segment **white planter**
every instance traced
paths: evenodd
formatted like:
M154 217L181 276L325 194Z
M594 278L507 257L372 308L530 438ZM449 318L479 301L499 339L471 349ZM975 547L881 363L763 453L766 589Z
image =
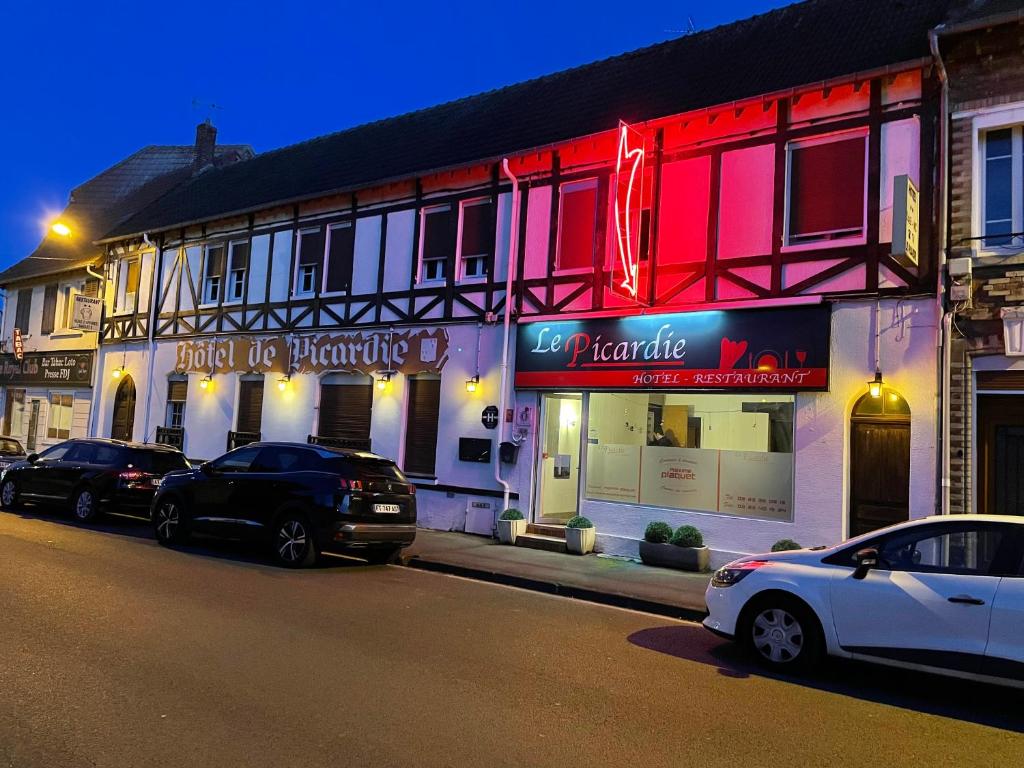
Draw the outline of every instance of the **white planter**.
M1024 307L1004 307L999 311L1003 322L1005 355L1010 356L1024 356Z
M527 522L525 519L517 520L503 520L499 519L497 523L499 543L513 545L517 537L526 531Z
M567 550L571 553L580 555L587 554L593 551L596 539L596 529L593 527L589 528L565 528Z

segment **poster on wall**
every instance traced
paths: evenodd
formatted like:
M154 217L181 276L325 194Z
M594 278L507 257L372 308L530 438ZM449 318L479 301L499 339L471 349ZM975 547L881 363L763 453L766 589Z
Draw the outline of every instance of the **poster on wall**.
M830 305L820 304L772 309L721 310L548 322L522 323L518 329L515 384L522 388L618 389L622 388L728 390L824 390L828 388L830 340Z
M586 496L592 499L637 503L639 496L639 474L641 451L640 445L602 444L588 446L587 459Z
M718 507L718 452L692 448L644 446L642 455L639 504L678 509L716 511Z
M719 512L741 516L785 520L790 520L792 515L793 475L793 454L777 452L737 451L721 450L720 455Z

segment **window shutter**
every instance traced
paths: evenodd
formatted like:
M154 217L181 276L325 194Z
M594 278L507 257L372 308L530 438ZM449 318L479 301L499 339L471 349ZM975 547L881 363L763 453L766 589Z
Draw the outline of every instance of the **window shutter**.
M423 259L446 258L454 252L454 234L452 224L452 212L450 208L427 211L424 218Z
M50 334L54 331L56 311L58 295L58 284L50 284L45 287L43 312L41 320L41 334Z
M328 260L327 291L349 291L351 285L353 265L354 237L354 225L332 227L330 231L330 238Z
M558 268L563 269L590 268L594 266L597 202L597 183L590 183L583 187L563 188L560 201L558 255Z
M94 278L86 279L82 293L85 296L94 298L98 298L100 281Z
M490 235L491 231L491 207L490 202L468 205L464 207L461 250L462 257L489 255L493 249L493 239Z
M858 230L863 226L865 178L865 158L866 140L862 135L851 139L793 148L790 160L790 237Z
M23 334L28 334L29 328L29 322L31 315L31 307L33 290L31 288L19 289L17 300L17 305L15 319L15 326L20 329Z
M430 475L435 473L436 452L438 429L440 393L440 379L413 377L409 379L409 392L405 454L405 470L412 473Z
M170 380L168 383L168 390L167 401L182 402L187 400L188 380Z
M263 380L242 380L240 384L239 403L238 408L236 430L240 432L257 433L261 432L261 423L263 400L264 384Z
M322 384L319 412L318 435L322 437L330 437L369 442L373 391L372 383L350 385Z

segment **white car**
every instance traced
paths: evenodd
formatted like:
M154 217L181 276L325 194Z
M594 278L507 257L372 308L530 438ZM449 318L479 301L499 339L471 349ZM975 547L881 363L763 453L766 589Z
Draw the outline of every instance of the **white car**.
M715 634L736 640L751 650L762 663L780 670L806 668L827 654L1024 688L1024 520L1023 516L957 515L919 519L863 535L831 548L806 549L741 558L716 571L705 595L709 614L703 625Z

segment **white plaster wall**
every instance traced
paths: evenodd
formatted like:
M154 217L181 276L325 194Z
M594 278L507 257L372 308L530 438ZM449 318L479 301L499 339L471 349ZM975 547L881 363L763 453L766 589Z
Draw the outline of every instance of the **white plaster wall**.
M527 198L527 211L524 275L527 278L545 277L548 273L548 259L551 223L552 186L539 186L530 188Z
M277 302L286 301L288 297L289 282L290 276L292 243L293 233L289 230L283 230L274 233L273 240L273 260L270 293L270 302Z
M382 217L378 216L356 218L356 225L354 245L352 293L356 295L376 293L377 287L379 260Z
M385 250L385 268L384 291L397 291L409 289L412 272L414 222L416 213L414 210L404 210L388 214Z
M267 234L253 236L251 244L251 250L249 262L248 287L247 287L249 302L258 303L263 301L266 294L266 287L267 269L271 236Z

